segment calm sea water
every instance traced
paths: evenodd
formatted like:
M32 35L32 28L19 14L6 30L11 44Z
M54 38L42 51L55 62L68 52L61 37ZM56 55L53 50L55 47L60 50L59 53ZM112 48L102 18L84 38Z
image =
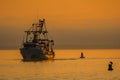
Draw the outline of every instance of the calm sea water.
M0 80L120 80L120 49L102 50L96 50L92 49L94 50L56 50L56 55L54 60L49 60L34 62L23 62L22 59L21 54L20 56L19 50L0 50ZM113 71L109 71L107 70L109 61L112 61L113 63ZM80 53L83 52L86 58L84 59L80 59Z

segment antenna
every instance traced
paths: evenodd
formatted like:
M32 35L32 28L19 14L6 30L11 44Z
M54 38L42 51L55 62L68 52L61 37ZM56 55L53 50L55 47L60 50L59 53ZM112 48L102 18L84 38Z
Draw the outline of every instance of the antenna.
M37 14L37 16L37 22L39 19Z
M36 12L37 18L37 22L39 19L39 9L38 4L38 0L36 0L37 4L36 10L37 14Z

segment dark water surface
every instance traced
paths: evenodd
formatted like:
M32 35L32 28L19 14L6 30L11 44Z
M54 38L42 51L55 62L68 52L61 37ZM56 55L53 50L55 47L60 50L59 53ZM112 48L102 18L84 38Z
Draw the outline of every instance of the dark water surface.
M54 60L49 60L33 62L23 62L22 59L21 54L20 56L19 50L0 50L0 80L120 80L120 49L101 49L96 50L92 49L93 50L56 50L56 55ZM109 71L107 70L109 61L112 61L113 63L113 71ZM85 56L85 59L80 59L80 53L83 52Z

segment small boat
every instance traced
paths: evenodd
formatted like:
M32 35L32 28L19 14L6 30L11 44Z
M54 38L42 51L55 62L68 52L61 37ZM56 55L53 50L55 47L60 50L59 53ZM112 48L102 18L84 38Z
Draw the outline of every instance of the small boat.
M55 55L55 53L53 49L54 44L54 40L50 39L49 38L47 29L45 25L45 19L41 20L39 19L38 23L32 24L32 27L26 31L25 32L26 35L24 40L23 41L23 45L20 49L20 52L23 58L23 61L32 61L41 60L54 59Z

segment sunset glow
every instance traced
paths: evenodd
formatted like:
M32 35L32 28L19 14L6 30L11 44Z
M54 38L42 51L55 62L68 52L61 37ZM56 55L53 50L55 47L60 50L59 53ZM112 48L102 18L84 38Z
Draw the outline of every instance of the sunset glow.
M20 41L22 40L23 32L26 29L34 22L37 21L37 15L38 17L39 18L45 18L47 23L46 24L48 27L49 31L52 35L56 42L56 47L61 48L67 48L71 45L76 46L76 48L120 48L120 34L119 30L120 30L120 5L120 0L1 0L0 3L0 35L2 38L0 42L0 48L3 49L7 48L8 49L12 47L13 48L18 48L21 43ZM8 35L12 35L13 36L8 36ZM73 47L69 47L71 48L73 48Z

